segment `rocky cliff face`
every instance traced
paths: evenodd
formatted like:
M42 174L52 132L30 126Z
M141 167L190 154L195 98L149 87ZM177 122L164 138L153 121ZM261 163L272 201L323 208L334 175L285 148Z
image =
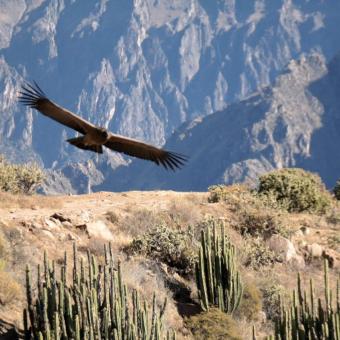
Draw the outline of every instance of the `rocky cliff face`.
M72 131L62 127L36 113L18 106L15 99L22 80L35 79L52 99L95 123L109 128L113 131L161 145L181 123L225 109L228 104L246 98L256 89L270 84L291 59L297 59L302 52L318 51L328 62L340 48L336 23L339 19L340 5L336 0L320 2L282 0L277 2L261 0L247 3L229 0L214 2L198 0L172 2L144 0L110 2L106 0L98 0L93 2L71 1L16 0L12 1L0 1L0 108L0 150L13 160L36 160L46 167L60 171L64 177L82 173L96 173L80 170L93 155L76 150L65 143L65 139L74 135ZM117 167L126 164L126 160L109 152L95 163L102 175L90 179L94 183ZM74 163L83 163L77 171L63 171ZM78 177L67 180L78 184ZM84 191L77 186L73 190Z
M184 169L174 175L139 162L134 162L128 170L122 167L121 172L107 179L106 186L119 190L124 190L130 187L145 189L163 188L179 190L205 190L209 185L220 183L248 182L254 183L260 174L275 168L290 167L302 167L319 173L328 186L333 186L340 175L340 166L338 146L340 142L340 122L339 118L340 104L339 98L340 80L340 54L327 66L324 59L319 53L303 56L299 60L290 62L286 71L279 76L272 87L266 87L242 101L231 105L226 109L184 125L169 140L165 147L172 149L180 150L190 156L190 161Z

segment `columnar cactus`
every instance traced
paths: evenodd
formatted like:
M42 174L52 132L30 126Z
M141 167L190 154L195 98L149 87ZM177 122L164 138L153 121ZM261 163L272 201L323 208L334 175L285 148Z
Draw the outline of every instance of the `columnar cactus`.
M334 296L332 291L329 287L328 266L327 260L325 260L324 269L324 299L323 303L320 298L316 301L315 297L313 280L310 280L309 293L302 289L300 275L298 275L297 284L297 291L293 291L293 304L287 309L281 302L281 311L280 316L276 322L275 327L275 336L267 339L284 340L298 340L307 339L316 340L320 339L335 340L340 340L340 294L339 279L337 283L336 300L334 304L332 300Z
M95 257L88 254L87 258L88 262L86 267L83 261L79 262L76 249L74 246L72 283L67 284L67 258L65 253L64 263L61 268L61 280L57 279L54 261L50 264L45 253L44 258L44 272L42 276L38 265L37 292L37 297L33 298L30 269L27 265L26 278L27 308L23 312L25 332L25 339L41 339L46 340L73 339L77 340L84 339L94 340L101 339L126 340L156 340L160 339L175 340L175 334L169 331L165 334L163 329L162 318L166 305L166 301L158 313L156 306L156 296L153 297L153 304L151 314L145 301L142 303L137 290L132 291L131 304L127 288L122 281L120 262L115 269L113 260L111 247L105 247L105 266L98 266Z
M199 259L196 266L196 281L198 289L202 310L208 310L210 306L217 306L223 311L231 314L236 310L240 303L243 291L243 286L241 282L240 275L237 269L235 259L235 248L227 239L224 230L224 224L220 223L221 231L220 235L217 235L216 228L216 222L213 222L212 237L211 234L211 228L202 231L201 245L199 252Z

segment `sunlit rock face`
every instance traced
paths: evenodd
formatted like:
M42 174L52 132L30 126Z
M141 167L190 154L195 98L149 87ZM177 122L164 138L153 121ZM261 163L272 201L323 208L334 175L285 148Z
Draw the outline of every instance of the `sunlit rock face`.
M334 187L336 181L340 176L340 161L338 147L340 143L340 54L327 64L324 57L318 53L304 55L297 61L291 61L284 72L278 77L272 86L265 87L242 101L232 104L226 109L183 125L167 142L166 148L180 150L191 157L185 169L173 175L138 161L133 162L128 168L122 168L107 178L103 185L114 190L124 190L128 188L145 189L206 190L209 185L221 183L229 184L237 182L247 182L255 185L258 176L273 169L285 167L301 167L320 174L328 187Z
M152 0L86 1L0 0L0 137L0 149L9 159L18 161L35 160L47 168L63 173L73 185L73 191L84 192L83 186L75 187L80 181L68 176L88 176L97 175L90 182L90 188L118 168L125 167L129 161L110 152L98 159L91 154L77 150L65 143L65 139L74 136L73 132L34 112L19 106L15 100L22 80L36 80L51 99L97 124L131 137L139 138L161 146L182 123L217 112L226 112L227 107L247 98L258 89L270 85L293 59L299 60L302 53L318 54L327 64L340 49L337 24L340 14L340 3L335 0L320 2L303 0L261 1L183 1ZM296 145L293 150L273 151L276 157L274 166L281 163L283 167L296 151ZM242 177L237 169L244 166L237 161L221 178ZM285 125L290 119L284 119L277 124L275 137L285 137ZM89 159L93 159L97 170L85 172L81 170ZM62 171L75 163L81 163L78 171ZM261 161L256 157L246 165L250 168ZM213 170L209 176L216 181L221 179ZM302 139L300 149L306 150L308 142ZM254 129L263 130L259 124Z

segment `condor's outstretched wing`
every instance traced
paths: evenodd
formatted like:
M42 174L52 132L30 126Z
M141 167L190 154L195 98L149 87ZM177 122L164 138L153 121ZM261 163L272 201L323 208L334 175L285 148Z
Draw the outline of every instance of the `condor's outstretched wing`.
M177 168L181 168L188 159L186 156L176 153L164 150L142 142L132 139L110 133L109 141L104 144L107 147L115 151L123 153L127 155L155 162L157 165L161 165L168 169L174 170Z
M34 87L28 83L22 86L22 91L20 91L19 101L25 105L36 109L46 116L47 116L58 122L83 134L85 134L93 128L95 127L92 124L75 114L57 105L48 99L44 93L34 81Z

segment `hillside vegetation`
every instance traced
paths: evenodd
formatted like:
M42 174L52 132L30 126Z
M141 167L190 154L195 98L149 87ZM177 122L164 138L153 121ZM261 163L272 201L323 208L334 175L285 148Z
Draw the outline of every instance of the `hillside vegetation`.
M255 334L258 339L274 334L274 323L282 330L290 327L282 317L283 307L289 313L291 304L308 315L311 302L299 298L304 295L313 297L314 305L320 297L319 313L325 313L322 320L310 317L305 324L302 315L297 327L306 332L327 331L330 339L335 330L332 325L339 317L339 300L336 307L337 281L340 271L340 209L338 201L327 191L318 177L299 169L283 169L261 176L257 190L244 185L214 186L201 193L181 193L166 191L111 193L103 192L88 195L47 197L0 192L0 309L1 331L4 335L13 324L20 334L24 328L23 309L26 323L33 333L57 338L62 334L74 335L95 334L114 334L119 338L126 333L144 339L173 339L174 331L178 339L250 339ZM298 293L298 299L292 300L293 290ZM311 278L313 291L309 290ZM304 307L296 307L302 301ZM33 308L35 303L42 307Z

